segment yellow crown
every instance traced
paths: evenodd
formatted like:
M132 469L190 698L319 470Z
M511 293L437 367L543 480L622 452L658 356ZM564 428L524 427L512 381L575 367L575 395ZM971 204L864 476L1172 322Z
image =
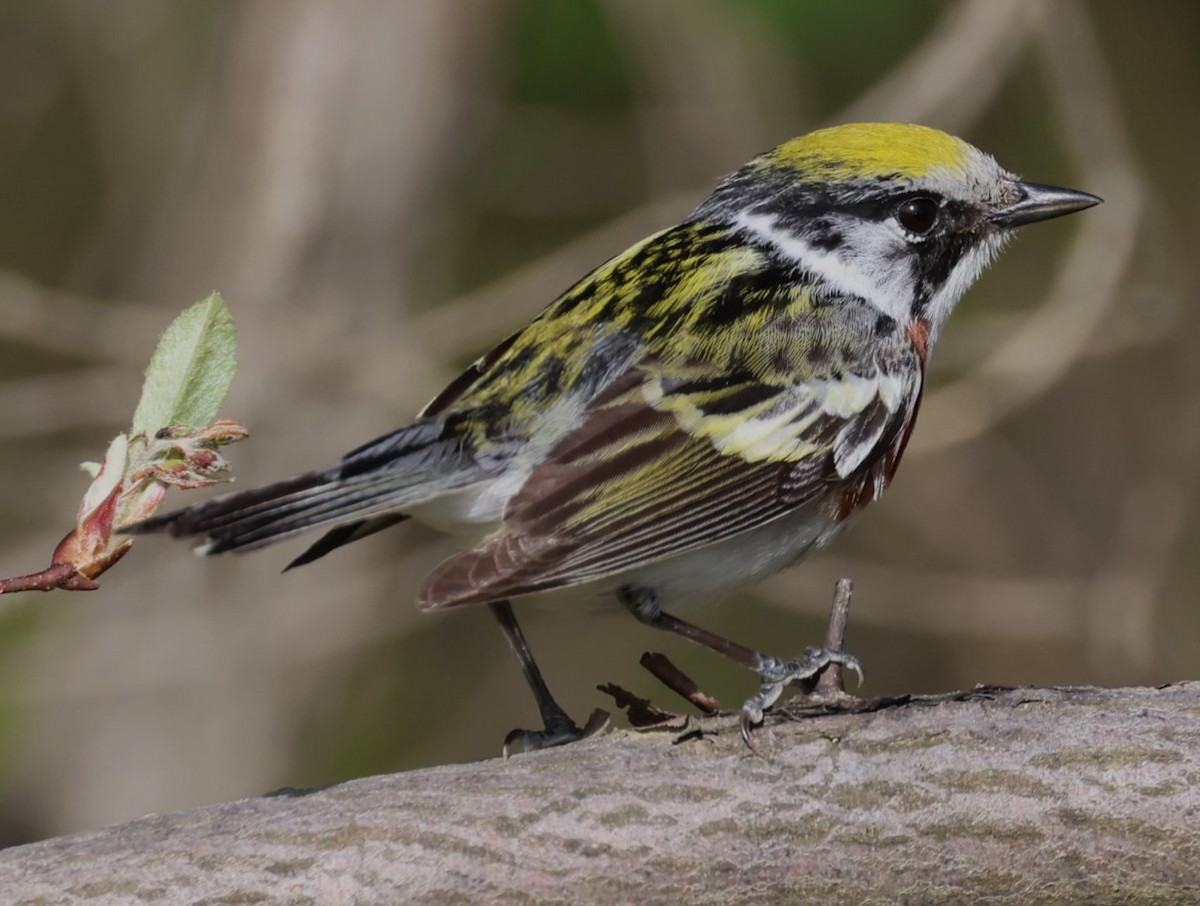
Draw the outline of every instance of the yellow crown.
M786 142L759 158L762 166L780 166L818 173L822 178L840 180L895 175L906 178L922 178L937 170L965 172L975 158L983 155L972 146L953 136L929 127L898 123L857 123L825 128Z

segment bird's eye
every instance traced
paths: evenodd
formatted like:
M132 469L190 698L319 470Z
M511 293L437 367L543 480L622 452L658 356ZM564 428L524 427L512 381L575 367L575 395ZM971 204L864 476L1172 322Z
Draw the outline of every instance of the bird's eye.
M915 197L902 202L897 209L895 215L896 219L903 229L916 236L922 236L927 234L933 229L937 222L939 211L938 203L930 197Z

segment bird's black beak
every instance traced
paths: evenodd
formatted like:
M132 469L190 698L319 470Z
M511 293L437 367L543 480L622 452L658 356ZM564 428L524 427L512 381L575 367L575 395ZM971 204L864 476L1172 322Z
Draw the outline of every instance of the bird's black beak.
M992 216L990 221L999 226L1013 228L1081 211L1101 203L1102 199L1089 193L1064 188L1017 181L1014 187L1016 191L1016 201Z

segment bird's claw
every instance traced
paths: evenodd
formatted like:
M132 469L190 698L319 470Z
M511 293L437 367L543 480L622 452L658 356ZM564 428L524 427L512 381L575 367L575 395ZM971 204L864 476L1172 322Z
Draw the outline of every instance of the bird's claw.
M787 685L792 684L801 685L810 680L831 664L836 664L854 671L860 686L864 680L864 673L858 659L844 652L809 646L799 657L786 661L764 656L756 670L762 681L759 691L749 698L742 707L740 722L741 735L746 745L752 747L750 737L751 729L762 721L764 713L778 700Z

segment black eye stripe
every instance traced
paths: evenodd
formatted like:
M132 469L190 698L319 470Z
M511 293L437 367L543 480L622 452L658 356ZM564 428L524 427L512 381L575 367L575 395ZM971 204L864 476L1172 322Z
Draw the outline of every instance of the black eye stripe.
M848 222L882 223L893 219L914 238L925 240L933 236L976 231L984 215L976 204L959 199L944 198L934 191L912 191L868 198L859 196L851 200L833 198L827 191L814 190L808 186L781 192L750 207L749 212L757 216L771 217L775 228L796 235L802 235L825 251L833 251L851 241ZM906 206L926 201L936 207L936 221L925 234L915 230L916 223L901 224L900 211Z

